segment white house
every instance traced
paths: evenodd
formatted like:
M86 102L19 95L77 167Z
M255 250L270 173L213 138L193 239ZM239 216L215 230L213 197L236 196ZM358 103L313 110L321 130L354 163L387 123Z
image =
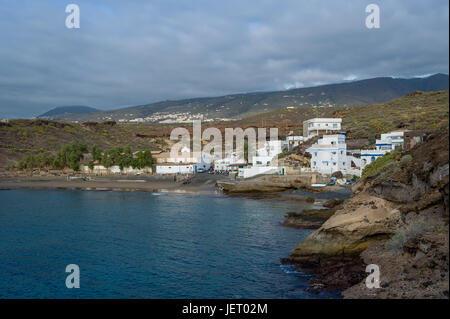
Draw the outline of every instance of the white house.
M189 147L185 146L184 145L180 152L176 157L172 158L172 157L167 158L166 162L171 163L179 163L181 164L192 163L196 161L191 155L191 151L190 151Z
M157 165L156 168L156 174L194 174L195 172L195 164L190 164L180 165L174 164L176 165Z
M291 150L304 142L304 137L302 136L287 136L286 139L286 144L288 148L289 151L291 151Z
M263 174L266 175L276 174L281 175L285 175L286 171L285 167L277 166L252 166L254 167L239 168L238 172L238 176L242 178L248 178Z
M281 153L283 152L283 149L286 145L286 141L277 140L275 141L269 141L265 142L264 147L260 149L257 150L257 155L252 158L252 162L253 166L269 166L273 159Z
M184 147L182 150L182 156L174 159L169 159L168 163L161 165L156 165L156 174L194 174L204 172L210 170L212 158L211 155L206 153L202 153L197 159L190 156L191 154L189 148Z
M345 141L345 135L341 134L335 135L325 135L315 144L305 150L312 155L311 162L311 171L318 172L324 174L331 174L334 172L339 171L344 172L350 168L350 164L347 159L347 147Z
M80 165L80 170L84 173L104 175L115 174L130 174L134 175L143 174L148 174L152 173L152 168L148 167L141 169L131 167L125 167L121 170L119 166L118 165L114 165L108 168L107 168L102 165L94 165L93 169L91 169L86 165Z
M338 132L341 130L342 118L314 118L303 122L303 136L306 138L312 135L326 134L334 132Z
M214 162L214 170L217 171L231 171L236 170L240 166L242 167L248 164L247 163L244 159L238 157L234 151L230 155L222 159L216 160Z
M373 162L378 158L386 154L390 150L377 149L375 150L361 150L361 155L360 166L361 170L367 166L369 164Z
M389 151L401 148L403 147L404 139L404 131L393 131L393 132L381 134L381 138L376 140L376 149L379 150L384 150Z

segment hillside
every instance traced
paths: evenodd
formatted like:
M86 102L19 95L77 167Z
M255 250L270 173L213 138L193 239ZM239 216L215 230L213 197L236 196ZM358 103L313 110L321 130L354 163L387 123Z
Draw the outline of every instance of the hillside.
M147 117L159 112L200 114L209 119L230 118L242 118L257 114L290 107L298 108L313 107L345 106L378 103L389 101L417 90L422 91L428 91L449 90L449 76L444 74L437 74L429 77L405 79L385 77L305 88L294 89L283 91L236 94L217 97L194 98L175 101L163 101L145 105L87 114L63 114L51 117L56 120L79 121L127 120Z
M290 132L297 134L302 134L302 121L316 117L343 117L343 129L348 132L348 144L350 148L356 148L373 145L376 135L398 128L415 129L430 129L449 126L449 98L448 91L426 93L420 92L411 93L403 97L384 103L346 107L287 109L269 112L247 118L243 120L227 122L212 122L202 123L202 130L212 126L219 128L223 132L226 127L278 127L281 139ZM129 145L134 150L150 149L154 150L167 148L170 133L173 128L183 126L192 131L192 124L117 124L113 122L96 123L88 122L80 124L76 123L55 122L40 119L36 120L12 120L7 123L0 123L0 168L14 164L26 155L37 152L42 149L46 152L55 153L60 147L73 141L83 142L91 146L95 144L105 149L117 146L124 146Z
M48 118L57 116L61 116L69 114L85 114L90 113L99 112L100 110L87 106L81 106L75 105L73 106L62 106L54 108L38 116L38 118Z
M36 120L12 120L7 123L0 123L0 170L10 165L14 165L28 154L36 154L42 151L54 155L62 147L72 142L86 143L89 149L94 145L96 145L103 149L109 149L118 146L130 146L133 151L144 150L155 150L159 149L158 144L152 139L138 137L130 130L125 126L117 125L113 122L97 123L86 123L82 124L53 122L40 119Z
M269 112L246 118L235 122L235 126L251 126L278 127L281 134L291 131L297 134L302 134L302 122L308 119L318 117L341 117L343 120L343 130L347 131L349 139L365 138L388 131L401 128L408 129L430 129L449 124L449 100L448 91L440 91L438 92L414 92L388 102L366 105L361 105L350 107L313 108L295 109L286 109Z

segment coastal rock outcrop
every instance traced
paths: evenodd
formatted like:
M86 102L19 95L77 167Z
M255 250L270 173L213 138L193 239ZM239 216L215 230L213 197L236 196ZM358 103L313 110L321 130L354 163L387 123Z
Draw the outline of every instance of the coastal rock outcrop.
M313 209L303 210L300 212L290 212L285 214L286 219L283 223L284 226L296 228L309 229L317 229L332 216L334 215L337 210L342 208L343 199L336 198L329 200L323 204L324 209Z
M374 162L370 169L364 172L361 181L352 188L354 196L343 203L343 208L338 210L324 224L295 247L290 256L290 262L299 264L302 269L315 268L316 278L313 284L325 288L350 288L342 294L347 298L366 298L372 296L378 298L448 298L448 237L449 207L448 203L449 189L449 132L447 127L430 133L425 141L408 151L392 153L382 160ZM381 288L375 291L368 289L361 279L365 277L363 264L378 264L382 270ZM337 280L339 274L344 275L345 280ZM335 265L325 271L326 265Z
M216 183L223 191L229 194L261 193L277 193L288 190L299 189L309 189L310 179L306 176L275 176L264 176L236 181L220 181Z
M294 249L291 255L291 260L298 263L309 264L319 263L320 259L324 257L338 257L348 255L356 255L368 247L368 245L376 240L388 237L396 232L398 226L401 221L401 215L399 210L389 202L382 199L365 194L360 196L349 199L344 205L343 209L339 210L333 215L316 231L310 235Z

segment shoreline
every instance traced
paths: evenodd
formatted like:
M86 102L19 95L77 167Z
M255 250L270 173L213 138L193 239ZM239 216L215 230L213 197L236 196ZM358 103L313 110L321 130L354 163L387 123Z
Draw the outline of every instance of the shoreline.
M310 191L309 189L287 190L276 192L260 192L254 191L235 193L229 193L220 189L216 184L224 181L224 176L208 175L204 175L197 175L193 177L179 181L175 181L173 176L91 176L87 175L72 177L62 175L58 176L26 176L0 177L0 191L11 190L64 190L97 191L132 192L155 193L182 194L195 194L202 195L221 194L232 197L240 197L258 200L276 200L283 201L322 204L328 199L334 197L326 194L335 194L343 190L343 196L350 197L345 187L339 187L331 189L326 189L319 193ZM309 202L313 197L315 202ZM318 194L324 194L319 197Z

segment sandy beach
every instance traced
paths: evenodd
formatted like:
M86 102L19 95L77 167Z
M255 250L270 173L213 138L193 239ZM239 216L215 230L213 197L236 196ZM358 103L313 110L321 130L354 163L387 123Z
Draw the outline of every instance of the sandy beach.
M4 176L0 177L0 190L17 189L61 189L84 190L107 191L159 192L215 192L215 185L217 180L225 177L212 175L202 175L192 179L175 181L173 176L78 176L74 177L60 176L40 176L6 177Z

